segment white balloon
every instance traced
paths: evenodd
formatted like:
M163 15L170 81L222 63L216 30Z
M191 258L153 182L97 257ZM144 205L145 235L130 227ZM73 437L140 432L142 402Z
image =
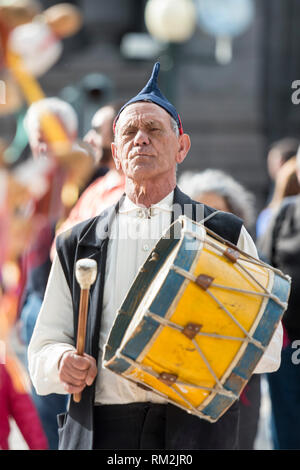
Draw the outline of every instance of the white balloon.
M183 42L189 39L195 31L196 23L196 12L194 4L191 0L149 0L145 9L145 20L146 26L150 34L157 39L164 42Z

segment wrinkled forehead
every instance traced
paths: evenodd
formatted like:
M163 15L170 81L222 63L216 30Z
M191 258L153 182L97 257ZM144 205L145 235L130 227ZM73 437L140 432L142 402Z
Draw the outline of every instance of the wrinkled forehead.
M137 102L127 106L120 114L119 118L117 122L117 128L121 128L131 123L142 124L151 121L161 122L161 123L166 125L171 123L171 118L170 114L161 107L151 102Z

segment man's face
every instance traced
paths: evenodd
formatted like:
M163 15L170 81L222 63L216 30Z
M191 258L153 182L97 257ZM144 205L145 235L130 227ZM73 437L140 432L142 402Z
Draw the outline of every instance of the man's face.
M98 111L94 116L92 120L92 129L85 135L84 140L90 144L93 148L96 155L97 163L107 163L107 160L111 160L111 143L113 139L112 130L112 125L114 114L114 110L109 106L105 106ZM106 157L103 159L104 155Z
M117 122L115 141L112 145L112 152L117 168L122 170L127 177L137 181L155 178L162 176L174 176L176 168L176 164L181 162L189 149L182 150L182 136L178 137L172 128L170 115L162 108L152 103L146 102L139 102L130 105L123 110Z
M60 144L64 146L66 141L57 139L52 142L47 139L43 131L41 122L37 119L35 123L32 125L28 136L28 140L32 154L35 159L44 158L54 158L56 150ZM58 122L62 127L64 132L64 139L66 136L70 143L76 142L77 134L74 130L73 134L69 132L61 121L58 115L51 113Z
M223 197L216 193L212 191L213 192L206 192L202 194L201 194L195 199L198 201L218 210L226 212L231 212L229 207L224 197ZM201 190L201 188L198 189Z
M275 180L277 174L280 168L281 164L281 158L280 154L276 149L272 149L268 154L267 159L267 166L269 175L272 180Z
M32 128L29 137L29 143L33 157L35 158L39 158L48 156L48 147L43 135L42 131L38 125L33 129Z

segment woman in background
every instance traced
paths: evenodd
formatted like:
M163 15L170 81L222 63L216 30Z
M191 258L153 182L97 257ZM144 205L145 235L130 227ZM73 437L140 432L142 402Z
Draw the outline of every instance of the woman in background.
M193 199L216 209L231 213L243 219L245 226L250 233L254 233L255 223L255 198L253 194L248 191L239 183L230 176L221 170L208 169L202 172L186 172L181 175L178 182L178 187ZM260 383L260 374L254 374L251 378L241 394L239 402L240 406L239 448L249 450L254 449L254 443L258 428L261 396Z

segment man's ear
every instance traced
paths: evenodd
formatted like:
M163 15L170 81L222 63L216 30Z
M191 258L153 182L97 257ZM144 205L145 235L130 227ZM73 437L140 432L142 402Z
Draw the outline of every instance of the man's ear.
M178 164L182 163L185 158L190 150L191 144L190 138L188 134L183 134L179 136L179 146L177 154L176 161Z
M113 141L111 144L111 151L115 164L117 170L119 170L121 169L121 165L117 154L117 148L115 143Z

